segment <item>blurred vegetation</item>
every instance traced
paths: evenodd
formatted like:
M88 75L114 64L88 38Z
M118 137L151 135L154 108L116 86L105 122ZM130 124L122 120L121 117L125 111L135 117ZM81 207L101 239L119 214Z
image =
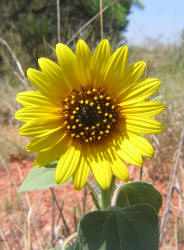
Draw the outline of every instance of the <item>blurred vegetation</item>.
M15 48L15 43L20 43L21 49L35 60L41 55L42 55L45 48L44 43L48 43L54 46L57 41L57 0L0 0L0 7L1 11L0 20L1 25L0 28L0 37L11 43L10 46ZM61 24L61 41L65 43L69 40L74 33L91 18L99 12L99 0L80 0L76 1L68 0L60 0ZM118 42L124 38L123 31L125 31L128 23L128 16L131 6L136 5L139 9L144 7L142 2L138 0L121 0L117 1L107 0L103 0L103 7L109 5L109 8L103 13L104 23L104 36L108 38L115 43ZM89 44L94 46L94 43L100 39L99 18L96 18L94 22L87 27L80 35L80 37L84 38Z

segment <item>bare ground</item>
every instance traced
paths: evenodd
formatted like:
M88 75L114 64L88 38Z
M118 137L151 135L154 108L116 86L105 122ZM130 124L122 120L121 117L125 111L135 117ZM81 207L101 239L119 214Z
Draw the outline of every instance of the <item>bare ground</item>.
M52 246L53 241L56 245L60 244L58 236L66 237L68 233L67 228L57 207L56 203L52 202L52 196L50 190L28 192L26 193L21 193L19 197L16 190L21 184L24 179L33 166L32 160L12 161L8 167L12 178L16 185L16 187L12 184L12 180L4 169L0 169L0 242L0 249L31 249L31 245L35 249L46 249ZM54 191L61 208L62 208L64 218L71 234L76 231L76 223L85 211L95 210L89 191L78 191L74 190L71 183L69 183L60 188L55 188ZM183 217L181 214L181 206L184 206L181 201L177 192L173 191L172 199L170 203L169 220L165 228L166 233L163 244L161 249L184 249L184 222L182 223ZM168 181L157 177L154 184L156 188L160 191L163 196L163 205L160 212L160 218L162 218L165 204L165 199L168 192ZM138 168L130 166L130 172L131 180L138 180L139 172ZM142 179L151 183L152 180L147 170L143 172ZM162 167L162 171L169 172L170 170L169 164ZM54 218L55 224L52 224ZM53 203L55 208L53 211Z

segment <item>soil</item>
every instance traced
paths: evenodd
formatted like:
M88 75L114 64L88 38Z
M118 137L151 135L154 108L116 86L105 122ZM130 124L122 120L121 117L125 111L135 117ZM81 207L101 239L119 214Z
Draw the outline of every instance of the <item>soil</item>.
M55 245L61 244L62 238L67 237L68 231L61 216L55 202L54 204L55 212L53 215L53 205L51 191L49 190L36 191L23 193L18 194L17 190L18 188L33 166L33 162L30 160L15 160L9 164L8 168L11 177L9 177L6 170L2 168L0 170L0 239L0 249L35 249L46 249ZM71 234L76 231L76 225L83 213L96 209L92 201L90 192L86 189L83 191L75 191L71 183L67 183L61 188L54 188L54 191L57 198L58 202L62 208L63 214ZM177 223L180 224L181 215L178 194L174 191L171 203L170 212L170 218L168 223L167 230L162 249L175 249L174 225ZM161 218L164 210L165 200L168 190L168 181L157 178L154 184L156 188L160 191L163 196L163 205L159 214ZM129 166L131 180L138 180L139 172L138 168L136 167ZM183 230L178 241L178 245L179 249L184 249ZM142 179L151 183L152 181L146 170L143 174ZM52 235L52 228L54 228L54 239ZM53 218L55 218L55 225L52 224ZM168 170L168 166L164 167L169 171ZM168 248L164 248L166 244Z

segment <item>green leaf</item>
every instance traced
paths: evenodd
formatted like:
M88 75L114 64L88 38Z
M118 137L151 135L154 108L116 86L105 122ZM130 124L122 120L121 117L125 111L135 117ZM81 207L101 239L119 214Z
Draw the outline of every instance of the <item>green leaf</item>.
M150 100L152 101L159 102L163 97L163 95L158 95L160 96L157 96Z
M159 239L158 222L158 217L156 213L154 208L147 204L140 204L132 206L125 208L112 208L108 210L100 211L96 211L86 214L81 220L78 229L78 236L79 244L82 250L112 250L110 249L119 250L158 250Z
M92 185L88 180L87 182L87 186L91 192L92 198L95 205L97 209L101 209L100 205L99 204L99 195L97 194L100 194L100 190L98 185L94 184Z
M162 197L160 193L157 189L154 188L154 186L148 183L141 181L136 181L138 182L133 182L126 184L121 187L117 197L116 204L116 206L122 208L137 204L143 203L147 203L149 204L156 209L157 213L158 212L162 205Z
M50 187L59 187L63 185L57 185L55 181L55 169L57 162L55 162L45 167L37 168L33 167L26 178L21 185L19 189L19 192L31 191L35 190L39 190L46 189ZM70 181L70 180L66 182L66 183Z
M101 208L99 204L99 202L96 197L93 193L94 192L91 192L92 198L93 201L97 209L100 209Z

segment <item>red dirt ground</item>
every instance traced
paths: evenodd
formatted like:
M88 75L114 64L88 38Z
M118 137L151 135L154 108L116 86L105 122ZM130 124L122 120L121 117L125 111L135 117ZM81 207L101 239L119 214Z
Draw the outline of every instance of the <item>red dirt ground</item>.
M41 246L45 249L50 247L52 227L52 209L51 194L50 190L28 192L20 194L24 202L22 203L18 198L16 190L5 170L1 168L0 171L0 236L0 249L24 249L32 249L29 246L29 236L30 234L30 239L33 249L42 249ZM74 190L70 182L61 188L55 188L55 193L60 205L64 200L63 213L71 232L75 231L74 212L75 210L78 221L82 211L82 200L84 196L84 192ZM22 160L22 162L18 161L11 162L8 168L18 188L33 166L32 160ZM171 204L171 220L169 224L170 231L168 231L164 242L174 247L161 248L164 249L177 249L172 245L176 245L172 241L174 229L173 227L174 223L180 216L178 195L174 194ZM165 181L158 180L155 181L155 187L163 194L163 202L165 200L168 189L168 183ZM89 191L87 191L85 211L95 210ZM138 180L138 168L130 167L131 180ZM67 233L61 218L58 223L59 235L66 235ZM31 219L30 226L31 230L29 235L29 218L26 207L31 207L32 211L30 215ZM184 241L179 242L179 250L184 249ZM58 210L55 204L55 216L57 221L59 215ZM143 175L143 179L151 183L151 179L144 174ZM164 206L164 202L159 215L162 216Z

